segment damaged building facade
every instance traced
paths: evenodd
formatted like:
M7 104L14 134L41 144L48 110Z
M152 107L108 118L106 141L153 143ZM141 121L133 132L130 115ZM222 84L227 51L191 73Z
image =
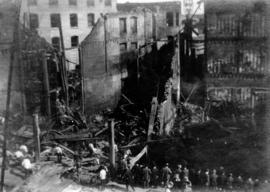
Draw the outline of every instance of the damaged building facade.
M116 12L116 0L106 0L102 1L96 0L23 0L21 7L21 19L22 23L32 29L36 29L41 37L43 37L49 42L56 48L61 48L61 41L60 24L63 36L63 43L67 59L68 60L67 65L70 69L70 70L74 69L79 62L79 56L78 49L79 45L83 40L91 31L97 20L100 16L100 14L105 13Z
M253 108L263 100L268 92L270 65L269 55L270 51L269 46L269 34L270 30L269 26L269 2L264 0L234 1L230 0L222 1L217 1L207 0L205 7L207 31L206 37L207 71L206 83L207 81L207 95L209 100L222 100L238 102L249 108Z
M81 45L82 71L83 81L85 110L88 112L94 111L98 108L99 109L108 107L113 108L116 106L121 96L121 90L123 86L123 81L128 75L128 65L137 60L136 54L138 53L138 48L148 42L150 42L153 37L153 26L154 24L151 11L136 10L128 13L115 13L107 14L98 20L96 25L88 36L84 40Z
M120 11L129 12L138 8L138 7L144 10L148 9L152 11L155 25L156 26L153 32L154 33L154 37L158 40L165 39L170 35L176 35L179 31L182 26L182 19L184 18L182 14L181 13L182 5L180 1L175 1L171 2L167 2L145 3L129 3L117 4L117 9Z

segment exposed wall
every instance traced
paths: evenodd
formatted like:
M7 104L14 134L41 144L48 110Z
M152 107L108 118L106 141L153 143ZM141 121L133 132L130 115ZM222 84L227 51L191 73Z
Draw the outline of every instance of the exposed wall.
M100 18L96 25L91 32L81 44L82 48L83 73L84 79L85 101L86 112L90 113L94 111L102 110L108 107L112 108L116 106L119 100L121 93L121 89L123 85L123 79L127 77L127 67L131 64L132 57L127 56L130 51L134 51L134 43L137 43L137 47L144 44L145 40L149 40L152 36L152 21L146 22L143 17L152 18L152 13L139 11L138 12L111 14L106 15L106 21L104 18ZM126 33L120 34L120 28L119 19L124 17L126 20ZM132 33L131 28L131 17L137 17L137 33ZM106 43L107 57L105 57L105 38L107 39ZM126 45L126 49L120 50L120 46L124 44ZM106 25L106 35L104 36L105 27Z
M14 68L13 69L11 93L11 109L21 109L22 103L22 97L19 84L20 80L19 72L19 68L17 60L17 54L16 49L12 48L14 37L14 33L17 11L16 7L12 4L8 2L0 3L0 11L1 15L0 20L0 73L0 113L6 110L6 98L7 94L8 78L11 61L11 55L13 50L14 52L13 64Z

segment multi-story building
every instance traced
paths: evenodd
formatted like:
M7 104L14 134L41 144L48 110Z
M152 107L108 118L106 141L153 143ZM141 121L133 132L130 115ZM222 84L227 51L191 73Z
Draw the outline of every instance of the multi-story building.
M66 56L68 60L74 63L79 63L78 58L78 46L83 40L91 31L97 20L100 16L100 14L105 13L116 12L116 0L23 0L21 7L21 18L23 23L33 29L37 30L40 36L44 37L47 41L52 43L54 47L59 48L61 45L61 41L59 29L59 25L61 24L63 33L63 39Z
M269 36L270 32L270 19L269 2L266 0L250 0L246 1L220 0L207 0L205 10L206 15L207 31L206 37L207 41L206 45L207 63L207 69L208 75L206 79L209 98L222 100L237 101L253 108L257 101L262 101L269 89L269 80L270 68L269 61L270 51L269 46L270 40Z
M132 71L136 73L137 59L136 54L139 47L144 45L153 39L154 22L151 10L145 10L139 9L131 12L112 13L100 18L90 34L85 39L81 44L82 52L82 74L84 81L85 109L88 113L99 110L115 107L118 103L123 85L123 81L128 75ZM133 67L133 71L129 69Z
M171 35L175 35L178 33L181 28L182 19L183 19L181 12L182 7L180 1L175 1L171 2L167 2L145 3L129 3L117 4L117 10L125 12L129 12L138 8L138 7L143 8L150 9L153 13L153 19L155 20L156 28L154 32L154 34L157 40L162 39L164 39Z

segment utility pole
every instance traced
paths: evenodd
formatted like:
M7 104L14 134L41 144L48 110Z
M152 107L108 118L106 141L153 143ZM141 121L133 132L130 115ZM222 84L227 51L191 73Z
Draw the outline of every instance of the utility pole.
M13 73L14 57L14 47L12 47L11 59L9 69L7 92L6 109L4 126L3 128L4 138L2 150L2 159L1 176L1 186L0 191L3 192L4 190L4 183L6 164L6 152L7 142L9 134L8 121L10 115L9 112L10 103L11 91L12 77Z
M46 97L45 95L46 101L46 110L48 117L51 117L51 109L50 92L50 88L49 81L48 68L46 56L46 52L44 51L42 51L41 55L42 59L43 71L43 78L45 93Z
M107 15L105 15L103 16L104 22L104 47L105 51L104 49L105 55L105 59L104 57L105 61L105 72L108 73L108 61L107 56L108 58L107 49Z
M79 52L79 60L80 70L81 86L81 111L83 115L85 112L85 99L84 84L84 65L82 55L82 47L80 46L78 50Z
M63 34L62 27L61 17L59 17L58 25L60 36L61 41L62 55L62 65L61 70L62 68L61 72L62 80L65 97L65 102L68 107L69 105L68 87L67 73L66 66L66 61L65 50Z

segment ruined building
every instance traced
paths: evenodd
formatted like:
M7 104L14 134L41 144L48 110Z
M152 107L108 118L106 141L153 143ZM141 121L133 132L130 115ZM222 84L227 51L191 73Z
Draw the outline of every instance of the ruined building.
M123 85L123 81L128 75L128 69L135 60L135 67L137 58L136 54L139 47L146 44L146 42L150 42L153 37L153 27L154 23L151 11L143 11L139 9L135 11L127 13L115 13L107 14L100 18L90 34L84 40L81 45L82 71L83 80L85 109L89 113L98 109L103 109L107 107L112 108L116 106L121 95L121 90Z
M207 0L205 8L207 31L206 37L207 73L206 81L207 83L207 91L208 99L213 100L224 100L238 102L248 107L254 108L260 101L264 100L266 94L269 90L270 60L269 56L270 51L269 46L270 40L269 36L270 32L270 23L269 1L265 0L250 0L246 1L226 0Z
M61 39L59 27L61 23L61 25L63 36L63 41L66 55L70 69L74 69L75 65L79 63L78 48L79 45L83 40L91 31L101 13L105 13L116 12L116 0L106 0L102 1L96 0L23 0L21 7L21 20L24 25L28 26L32 29L36 29L38 31L39 35L43 37L55 47L60 49L61 45Z

